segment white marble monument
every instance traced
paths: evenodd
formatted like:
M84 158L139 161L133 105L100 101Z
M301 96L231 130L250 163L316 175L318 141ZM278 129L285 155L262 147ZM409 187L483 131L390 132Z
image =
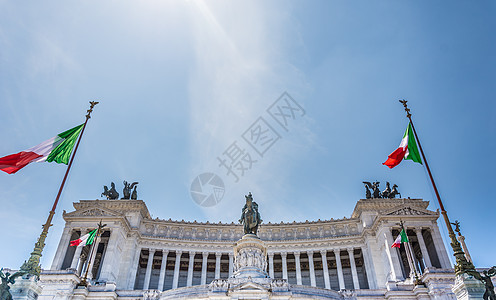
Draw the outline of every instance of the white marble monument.
M84 200L74 203L74 211L62 213L66 223L51 268L44 267L39 283L42 288L36 297L40 300L156 299L455 299L456 285L452 266L438 227L439 212L428 210L429 201L409 199L360 199L349 218L282 223L262 223L256 236L245 236L241 225L152 218L143 200ZM410 268L404 248L391 248L394 239L399 233L399 220L404 222L414 257L413 264L426 286L415 286L409 277ZM93 229L100 220L107 225L97 246L95 259L88 263L89 247L80 248L70 247L68 243ZM89 287L76 287L89 264L91 277Z

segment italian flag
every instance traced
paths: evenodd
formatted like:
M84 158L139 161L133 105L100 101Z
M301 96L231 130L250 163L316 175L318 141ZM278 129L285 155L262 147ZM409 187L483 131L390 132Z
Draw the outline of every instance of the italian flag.
M398 247L396 248L400 248L401 243L405 243L409 242L408 238L403 228L402 230L392 245L391 248Z
M45 162L43 161L52 162L63 163L67 165L76 141L82 129L84 124L82 124L63 132L52 138L38 145L26 150L0 158L0 170L10 174L16 173L19 170L32 162Z
M81 246L90 245L94 242L97 230L96 228L85 235L76 240L70 241L70 246Z
M382 164L392 168L396 166L404 159L409 159L415 162L422 164L419 152L415 139L411 124L409 121L408 126L401 142L398 148L388 156L388 159Z

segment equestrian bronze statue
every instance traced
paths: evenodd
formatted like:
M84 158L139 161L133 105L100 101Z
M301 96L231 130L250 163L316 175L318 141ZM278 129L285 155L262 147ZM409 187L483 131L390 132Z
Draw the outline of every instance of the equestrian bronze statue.
M244 225L244 234L257 234L258 228L262 221L260 215L258 211L258 207L257 203L253 201L251 191L248 196L245 196L246 200L246 203L243 208L241 217L239 221L241 223Z

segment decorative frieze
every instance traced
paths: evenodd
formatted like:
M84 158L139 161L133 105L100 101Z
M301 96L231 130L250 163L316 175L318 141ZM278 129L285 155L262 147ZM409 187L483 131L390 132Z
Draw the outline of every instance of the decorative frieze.
M251 234L245 234L242 239L239 240L234 247L234 271L233 276L236 278L245 278L249 277L254 278L263 278L267 277L266 269L267 265L267 253L265 243L255 235Z

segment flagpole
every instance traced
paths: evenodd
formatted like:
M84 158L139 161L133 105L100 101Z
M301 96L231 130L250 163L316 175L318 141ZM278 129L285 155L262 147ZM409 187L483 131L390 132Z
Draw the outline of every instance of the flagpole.
M408 239L407 237L407 242L404 243L406 254L409 262L414 274L415 280L414 284L417 285L423 285L423 283L419 277L417 273L416 265L415 262L415 258L414 258L412 249ZM403 221L401 219L399 224L401 227L402 231L404 231L406 236L407 235L407 231L405 230Z
M456 237L441 199L425 156L417 134L412 120L410 110L407 106L407 100L399 100L403 105L406 112L411 125L427 171L434 190L438 201L439 206L448 230L449 235L451 242L450 244L453 250L453 254L456 258L455 269L455 274L458 275L465 273L473 275L477 272L473 264L467 260L460 244Z
M25 261L21 267L20 270L32 275L39 277L41 271L40 260L45 245L45 241L55 213L56 208L64 186L73 161L81 139L83 135L86 125L88 121L91 117L91 113L95 105L99 103L95 101L90 101L90 107L87 111L86 118L80 135L79 136L75 147L64 176L57 195L51 210L49 213L46 223L43 225L43 229L36 243L33 251L28 261Z
M93 254L96 253L99 242L99 239L101 235L101 229L107 225L106 223L102 225L102 221L99 222L96 234L95 239L90 250L90 253L88 259L88 263L86 268L85 273L81 281L78 285L79 286L87 286L87 277L90 267L94 267L92 265Z

